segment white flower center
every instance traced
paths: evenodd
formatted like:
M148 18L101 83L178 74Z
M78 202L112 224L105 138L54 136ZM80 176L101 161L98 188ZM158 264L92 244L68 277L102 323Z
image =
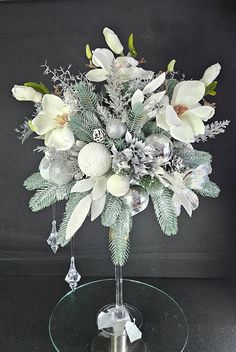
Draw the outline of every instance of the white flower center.
M69 121L68 114L63 114L61 115L57 115L56 121L62 126L63 126Z
M177 114L180 119L181 117L181 115L189 109L185 106L183 105L178 104L180 105L176 105L175 104L174 109Z

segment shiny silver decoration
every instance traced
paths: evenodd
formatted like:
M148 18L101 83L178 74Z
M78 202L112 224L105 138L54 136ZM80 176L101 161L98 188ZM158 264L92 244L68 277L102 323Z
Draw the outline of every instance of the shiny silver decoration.
M149 201L149 196L147 192L144 188L140 186L134 185L135 186L131 186L130 190L128 192L124 197L129 207L131 215L133 216L145 210L148 205Z
M104 141L106 137L106 134L104 130L100 128L96 129L94 129L93 134L93 140L96 142L100 143Z
M69 286L73 292L76 289L77 285L81 278L81 276L78 272L75 265L75 258L72 256L71 258L70 267L68 272L65 278L65 280L69 285Z
M173 146L171 141L167 136L160 134L152 134L146 138L145 143L155 148L155 154L157 159L157 163L159 166L164 164L168 162L171 158L173 154Z
M58 234L56 226L56 220L53 220L52 223L52 229L50 234L47 240L48 245L49 245L54 253L56 253L58 249L57 238L58 238Z
M73 176L71 169L71 166L69 162L65 163L55 161L57 162L52 162L50 167L49 172L50 180L54 183L60 186L64 185L68 183L72 180Z
M125 124L118 119L109 119L106 123L106 131L108 136L113 139L117 139L121 138L125 135L127 128Z

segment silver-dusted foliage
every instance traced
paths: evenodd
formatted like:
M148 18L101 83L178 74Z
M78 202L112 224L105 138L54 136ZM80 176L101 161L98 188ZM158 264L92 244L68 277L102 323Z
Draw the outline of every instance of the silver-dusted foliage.
M125 138L128 147L119 152L113 144L112 151L113 155L112 164L112 168L116 173L129 174L132 179L138 180L142 177L146 175L150 175L154 176L157 166L155 154L155 147L148 145L143 141L133 136L127 131Z

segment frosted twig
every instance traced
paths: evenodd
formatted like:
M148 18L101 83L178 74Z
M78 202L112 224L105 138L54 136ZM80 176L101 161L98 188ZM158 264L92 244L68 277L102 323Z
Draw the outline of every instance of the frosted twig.
M195 142L204 142L208 140L209 139L215 138L215 136L220 134L224 133L227 126L228 126L230 122L229 120L226 120L222 121L216 121L212 123L205 126L205 133L196 137Z

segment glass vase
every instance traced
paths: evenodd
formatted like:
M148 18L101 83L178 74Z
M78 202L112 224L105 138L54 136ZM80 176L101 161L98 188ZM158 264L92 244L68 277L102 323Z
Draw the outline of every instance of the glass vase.
M109 314L112 318L112 323L115 323L116 329L113 325L113 327L102 328L98 333L92 343L91 352L127 352L131 351L136 352L146 352L147 348L144 342L141 338L131 343L124 325L124 321L130 320L140 330L142 327L143 318L139 310L135 307L124 303L123 294L123 280L122 267L119 265L115 265L115 277L116 297L116 301L103 307L98 313L97 318L97 324L99 328L99 321L105 314Z

